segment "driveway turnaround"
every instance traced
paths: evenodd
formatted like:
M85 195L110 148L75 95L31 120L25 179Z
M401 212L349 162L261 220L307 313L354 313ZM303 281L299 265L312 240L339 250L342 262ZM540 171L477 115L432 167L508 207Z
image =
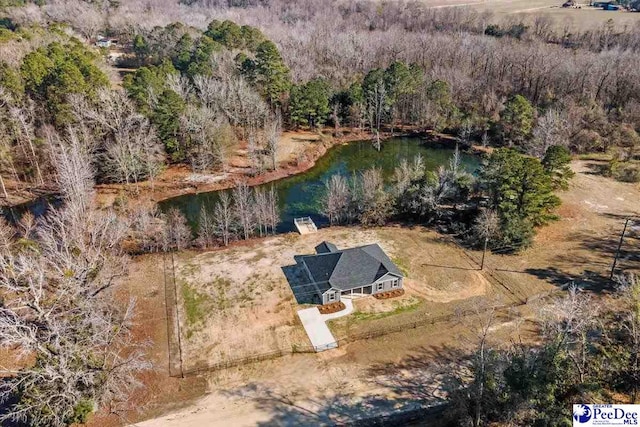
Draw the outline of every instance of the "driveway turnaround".
M325 322L325 321L343 316L349 314L353 311L352 300L344 298L343 301L346 307L343 311L326 315L322 315L316 307L311 308L298 311L298 315L313 346L317 352L337 348L338 344Z

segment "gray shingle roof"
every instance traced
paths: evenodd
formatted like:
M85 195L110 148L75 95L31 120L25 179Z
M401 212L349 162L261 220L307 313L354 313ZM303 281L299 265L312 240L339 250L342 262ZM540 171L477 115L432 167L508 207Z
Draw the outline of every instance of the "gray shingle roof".
M325 241L315 247L315 250L317 254L328 253L333 252L337 252L339 251L336 245L333 244Z
M358 287L369 285L388 273L392 273L402 278L402 274L380 247L376 244L342 250L327 242L323 242L316 250L323 245L327 246L331 245L337 251L325 252L320 252L316 255L305 256L301 258L311 274L311 280L317 283L327 284L341 290L347 290Z

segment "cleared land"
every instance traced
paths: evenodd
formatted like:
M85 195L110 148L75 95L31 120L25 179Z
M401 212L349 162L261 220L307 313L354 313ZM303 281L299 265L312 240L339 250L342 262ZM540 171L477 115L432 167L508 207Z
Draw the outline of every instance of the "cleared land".
M185 370L249 356L283 350L287 351L309 347L309 342L296 314L299 304L310 290L308 286L297 287L294 294L288 279L295 268L294 256L314 253L314 247L325 240L334 242L340 249L378 242L407 276L404 296L389 300L379 300L369 297L356 300L354 314L329 322L332 333L339 339L351 339L362 334L385 331L389 328L416 323L439 322L451 318L477 297L488 297L505 305L517 305L534 296L552 291L554 287L541 279L534 285L528 282L521 286L517 283L504 286L487 271L481 271L471 255L439 234L424 228L387 227L376 229L352 228L321 229L317 234L302 236L295 234L276 236L238 247L199 254L183 253L177 258L176 279L178 286L183 364Z
M180 307L179 311L181 322L183 365L185 370L242 357L308 345L307 338L296 314L295 301L280 268L289 253L291 236L282 236L261 241L254 245L200 254L184 253L178 258L176 272Z
M128 282L129 293L139 299L139 337L154 340L150 351L158 369L143 379L148 388L137 396L142 413L132 414L130 421L158 417L161 413L174 412L136 425L149 427L196 426L315 425L336 423L348 416L363 417L415 407L417 402L437 401L447 377L470 344L473 318L450 320L373 339L357 341L325 353L296 355L185 379L172 379L167 376L167 344L165 311L160 256L145 256L134 260ZM561 220L541 229L534 247L517 256L491 255L487 262L495 274L504 274L513 288L548 290L573 281L598 291L606 288L608 274L625 216L640 212L640 186L617 182L598 175L598 162L574 161L573 166L577 173L569 191L562 193ZM387 315L386 320L412 315L428 306L464 305L464 301L451 301L446 297L464 298L490 291L508 300L511 294L488 279L489 285L477 277L477 271L461 269L475 263L463 259L457 249L428 231L393 228L372 231L354 228L325 230L326 234L290 238L291 248L276 248L284 262L272 268L294 263L288 254L296 253L323 238L333 239L338 245L372 241L378 232L382 246L398 261L406 251L414 261L400 267L410 270L407 296L394 300L359 300L351 328L364 328L382 319L369 321L354 318L393 312L402 304L413 308ZM500 322L492 332L491 337L496 346L514 339L535 340L535 321L539 300L500 313ZM640 270L640 230L632 230L622 248L622 268ZM404 249L389 243L396 236L407 244L408 235L417 243ZM94 419L93 426L119 425L119 419ZM236 250L250 252L264 246L264 241ZM410 250L434 240L421 253ZM206 390L208 394L195 402L190 399ZM191 405L176 412L176 405Z

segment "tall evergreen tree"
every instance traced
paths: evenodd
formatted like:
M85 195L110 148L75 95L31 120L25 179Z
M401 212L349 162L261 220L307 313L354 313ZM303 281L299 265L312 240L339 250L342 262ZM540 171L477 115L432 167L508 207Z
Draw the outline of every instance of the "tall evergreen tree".
M563 146L554 145L548 148L542 161L542 164L546 172L550 175L554 189L567 190L569 181L575 174L570 167L571 155L568 149Z
M280 103L284 94L288 92L291 85L289 68L285 64L276 46L273 42L267 40L259 44L256 51L255 66L255 72L256 82L259 86L263 95L273 105Z
M299 125L320 126L324 124L330 111L329 103L330 89L328 84L325 80L317 78L310 81L303 85L297 85L292 88L290 95L290 114L291 120L294 124Z
M489 197L491 206L499 214L501 221L503 241L504 245L511 245L514 250L530 245L533 235L533 227L541 225L555 218L552 212L560 203L559 198L553 194L553 186L551 178L546 172L538 159L525 156L511 149L498 149L491 154L484 166L481 173L481 182Z
M504 111L501 113L498 125L499 136L503 140L505 145L511 146L515 144L520 144L531 137L535 121L535 109L529 101L523 95L515 95L506 103Z
M166 150L175 162L184 160L185 154L184 148L180 144L180 124L179 117L185 108L185 104L181 97L173 91L169 89L165 89L158 98L157 105L151 117L158 130L158 135L165 145Z

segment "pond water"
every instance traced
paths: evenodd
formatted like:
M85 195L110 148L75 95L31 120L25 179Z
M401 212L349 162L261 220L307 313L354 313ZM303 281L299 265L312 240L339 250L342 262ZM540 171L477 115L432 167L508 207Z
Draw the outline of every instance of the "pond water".
M2 216L10 223L14 224L18 222L26 212L30 212L37 218L46 214L51 207L57 207L61 205L63 201L57 196L52 195L48 196L42 196L23 204L17 205L12 207L0 208L0 216Z
M391 177L395 168L404 159L411 160L419 154L423 157L426 167L430 170L435 170L441 165L447 165L455 150L448 148L440 148L425 144L422 140L415 138L396 138L384 141L380 153L375 149L370 141L360 141L334 147L316 162L315 166L303 173L261 185L268 190L272 185L277 190L281 219L276 232L287 232L295 230L293 222L294 218L310 216L318 226L328 225L328 219L321 214L321 202L326 190L325 184L334 173L349 177L368 168L379 167L387 180ZM183 212L192 227L196 226L201 207L212 210L219 197L219 191L196 194L191 194L168 199L159 203L160 209L165 212L174 207ZM475 172L480 163L480 159L470 154L462 153L462 165L468 172Z

